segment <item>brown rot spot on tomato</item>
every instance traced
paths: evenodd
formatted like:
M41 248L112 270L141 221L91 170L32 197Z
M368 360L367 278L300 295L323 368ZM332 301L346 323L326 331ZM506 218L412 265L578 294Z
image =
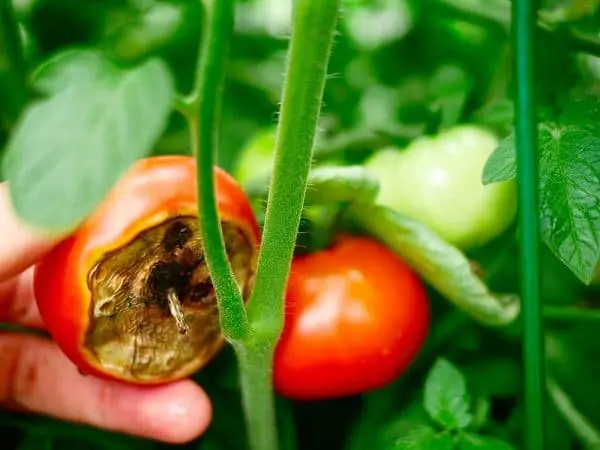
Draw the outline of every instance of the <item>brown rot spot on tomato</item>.
M128 244L106 255L91 271L88 282L92 297L89 313L90 317L85 343L86 349L104 369L123 377L143 380L164 379L189 371L190 366L201 367L214 356L225 342L221 334L215 293L204 259L204 252L195 217L179 216L140 233ZM240 290L246 292L253 274L254 245L237 225L224 222L222 226L227 250Z

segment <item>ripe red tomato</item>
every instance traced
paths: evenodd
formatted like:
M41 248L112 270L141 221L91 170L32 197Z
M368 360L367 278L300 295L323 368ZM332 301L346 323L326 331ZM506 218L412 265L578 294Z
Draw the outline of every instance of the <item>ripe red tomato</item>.
M322 399L352 395L381 387L398 377L414 360L426 337L430 321L429 305L424 286L416 274L393 252L373 238L342 235L327 249L298 257L293 262L287 288L285 327L275 352L274 369L274 382L276 391L285 396L298 399Z
M214 290L205 264L202 242L197 230L196 160L187 156L161 156L138 160L110 192L96 211L75 232L56 247L36 266L34 282L35 295L40 312L49 332L65 354L84 372L101 377L142 384L164 383L188 376L208 362L223 345ZM240 186L223 170L214 168L217 202L228 252L240 288L245 293L252 281L260 236L258 226L248 200Z

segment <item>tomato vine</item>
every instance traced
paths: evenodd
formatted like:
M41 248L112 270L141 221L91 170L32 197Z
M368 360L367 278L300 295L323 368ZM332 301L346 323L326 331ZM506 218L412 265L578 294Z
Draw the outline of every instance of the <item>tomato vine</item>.
M208 7L207 32L204 37L199 59L195 88L189 98L181 101L187 116L198 165L198 182L201 231L205 243L207 260L218 297L223 332L236 351L241 371L241 383L251 448L258 450L274 450L278 448L272 383L272 363L274 350L282 330L284 296L305 195L315 134L326 78L327 70L340 4L339 0L307 0L295 3L291 38L288 52L287 71L275 146L274 174L269 194L263 237L260 250L255 282L246 312L226 256L215 204L212 169L213 157L217 150L220 105L229 36L233 26L234 0L214 1Z
M45 328L81 371L99 378L111 371L84 350L102 348L119 360L111 376L129 383L160 384L192 374L214 406L214 420L198 448L262 449L331 448L329 441L316 435L323 430L348 450L407 448L434 443L445 447L506 448L522 440L534 447L559 435L565 445L598 443L596 399L585 388L597 378L593 341L598 313L600 234L598 226L600 147L598 2L546 2L534 11L533 2L499 0L434 0L424 9L418 0L365 2L352 0L189 0L138 2L0 1L0 135L3 170L15 211L28 224L72 239L38 263L36 297ZM186 174L147 171L142 192L117 189L118 202L98 207L135 164L145 161L168 162L171 154L185 154ZM335 257L341 234L382 247L401 259L415 279L372 269L379 264L364 248ZM141 327L112 334L124 321L104 307L116 297L138 300L132 322ZM117 376L145 363L136 355L139 340L162 365L160 373ZM114 280L120 297L96 292L84 279L108 257L101 281ZM431 334L422 339L423 301L412 308L416 278L426 286L431 314ZM151 309L167 327L169 344L140 331ZM236 178L233 221L222 205L224 171ZM559 426L542 433L544 388L556 410ZM197 311L209 312L196 326L195 343L178 335ZM109 326L95 346L83 341L103 313ZM230 231L244 229L249 221L265 233L242 243ZM187 241L171 251L166 236L183 225ZM321 411L344 422L342 426L318 425ZM304 404L298 398L330 398L337 395L349 398ZM534 99L540 103L540 123L534 127ZM112 225L90 228L98 214ZM154 216L138 218L131 204ZM109 248L126 259L110 259ZM0 322L1 330L23 330ZM171 371L175 351L179 373Z

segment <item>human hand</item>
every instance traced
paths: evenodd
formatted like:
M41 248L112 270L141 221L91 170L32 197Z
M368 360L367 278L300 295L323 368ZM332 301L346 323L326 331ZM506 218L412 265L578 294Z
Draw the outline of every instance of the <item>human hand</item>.
M81 374L52 341L32 335L0 331L0 406L53 416L68 421L78 422L109 430L175 443L182 443L193 439L203 433L211 420L212 412L210 401L202 389L190 379L158 387L143 387L102 380ZM41 329L43 325L33 296L32 279L32 265L58 242L40 235L24 225L16 216L11 206L6 183L0 183L0 321Z

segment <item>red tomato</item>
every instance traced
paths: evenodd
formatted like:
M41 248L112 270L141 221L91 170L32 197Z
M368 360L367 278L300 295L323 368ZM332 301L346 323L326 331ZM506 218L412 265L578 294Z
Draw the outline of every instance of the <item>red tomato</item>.
M293 262L287 289L285 327L275 352L274 369L274 382L276 390L284 396L299 399L320 399L348 396L381 387L398 377L413 361L427 335L429 324L429 304L423 284L417 276L401 259L385 246L369 237L340 236L330 248L296 258Z
M142 384L164 383L188 376L204 365L217 353L224 343L220 330L215 294L204 260L203 246L197 230L196 160L187 156L161 156L139 160L121 179L94 213L75 232L56 247L36 266L34 284L36 300L47 329L65 354L84 372L101 377ZM245 293L252 280L260 236L258 226L249 202L240 186L223 170L214 168L218 208L229 255L241 290Z

